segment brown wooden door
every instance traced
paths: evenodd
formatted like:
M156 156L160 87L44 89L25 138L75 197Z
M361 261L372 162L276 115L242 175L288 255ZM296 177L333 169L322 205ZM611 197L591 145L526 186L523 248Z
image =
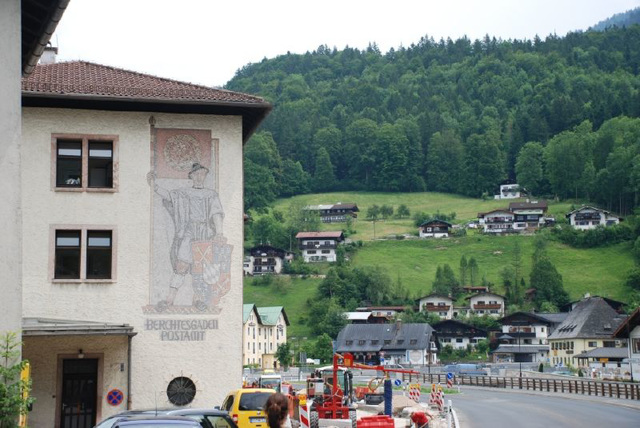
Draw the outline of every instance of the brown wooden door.
M96 423L98 359L67 359L63 361L63 366L61 410L61 428L92 428Z

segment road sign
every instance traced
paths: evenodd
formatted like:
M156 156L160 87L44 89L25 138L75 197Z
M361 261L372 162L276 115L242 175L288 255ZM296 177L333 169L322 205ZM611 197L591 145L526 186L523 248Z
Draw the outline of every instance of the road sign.
M107 401L109 405L115 406L119 405L123 402L124 394L118 389L113 389L107 393Z
M447 372L447 379L453 379L453 375L454 377L453 373L449 372L448 374Z
M403 382L399 379L395 379L394 382L395 386L400 386L402 383Z

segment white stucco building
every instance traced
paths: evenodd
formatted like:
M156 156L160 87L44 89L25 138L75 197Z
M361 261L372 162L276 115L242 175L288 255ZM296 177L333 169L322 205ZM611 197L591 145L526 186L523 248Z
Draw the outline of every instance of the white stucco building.
M243 223L242 146L271 108L262 98L197 86L85 62L73 62L38 66L22 83L21 198L22 271L24 356L32 362L33 395L37 403L30 415L31 427L92 427L96 421L127 409L177 405L210 407L221 402L227 392L242 385L242 267Z
M500 317L504 316L505 306L505 300L504 296L488 292L486 293L480 293L474 294L467 298L469 301L471 312L482 317L487 315L495 317Z
M521 198L522 194L520 186L517 184L501 184L500 187L499 194L494 195L494 199L512 199Z
M418 299L418 307L420 312L427 312L436 314L442 319L453 319L453 301L450 297L433 293Z
M605 227L620 224L621 218L606 210L601 209L589 206L583 206L565 215L573 228L581 230L587 230L594 229L599 226Z
M303 258L305 262L337 262L337 257L336 249L338 245L344 241L344 234L340 231L315 231L311 232L300 232L296 235Z
M287 328L290 324L283 306L271 307L258 307L254 304L250 303L243 305L243 364L255 366L266 369L271 368L275 368L278 364L275 356L278 346L287 342Z
M0 63L0 131L2 138L0 145L0 193L2 200L0 207L0 218L6 226L0 244L0 333L17 332L19 341L22 319L22 253L21 248L23 240L21 224L21 182L20 177L22 162L20 155L22 110L21 105L21 77L29 74L37 62L62 16L69 0L43 0L37 1L3 0L0 4L0 51L2 59Z

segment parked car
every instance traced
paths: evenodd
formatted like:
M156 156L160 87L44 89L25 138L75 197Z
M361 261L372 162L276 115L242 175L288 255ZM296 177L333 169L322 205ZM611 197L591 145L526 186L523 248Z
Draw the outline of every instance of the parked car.
M113 428L118 421L137 416L139 417L164 416L183 416L199 422L202 428L238 428L226 411L215 409L170 408L172 409L156 409L134 410L127 411L117 414L106 419L99 423L95 428Z
M487 371L483 369L480 365L476 364L464 364L456 364L448 365L443 368L443 371L447 373L452 373L457 375L472 376L484 376L488 375Z
M264 428L268 427L266 415L264 408L266 402L269 397L276 392L274 389L262 388L244 388L230 392L221 405L221 409L227 411L231 418L239 428Z
M192 428L201 428L201 425L196 421L190 418L173 416L131 416L118 420L115 424L113 428Z

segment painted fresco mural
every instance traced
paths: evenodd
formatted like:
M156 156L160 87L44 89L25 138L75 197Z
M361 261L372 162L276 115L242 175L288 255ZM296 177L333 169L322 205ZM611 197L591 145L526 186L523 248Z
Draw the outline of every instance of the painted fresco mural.
M151 268L149 302L143 309L145 314L220 314L222 299L230 290L230 264L232 248L224 236L224 209L218 196L219 176L218 140L212 139L210 130L161 129L152 127L151 150L151 170L146 177L152 191Z

